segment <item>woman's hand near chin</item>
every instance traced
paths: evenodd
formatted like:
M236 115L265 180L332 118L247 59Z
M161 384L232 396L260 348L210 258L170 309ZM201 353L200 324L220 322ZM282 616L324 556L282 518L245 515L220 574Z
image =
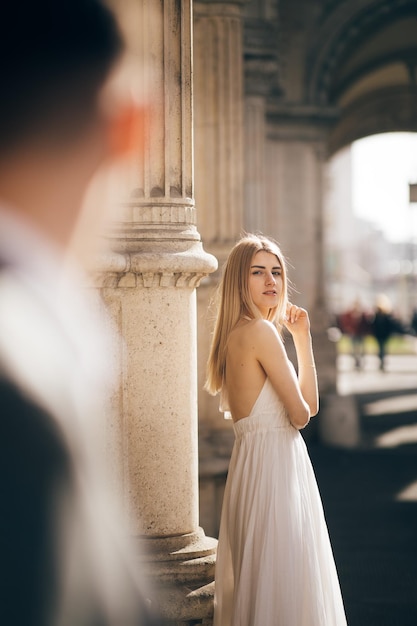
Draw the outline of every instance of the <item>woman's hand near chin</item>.
M283 322L284 327L295 337L305 334L309 334L310 330L310 322L308 313L306 310L291 303L288 303L287 306L286 316Z

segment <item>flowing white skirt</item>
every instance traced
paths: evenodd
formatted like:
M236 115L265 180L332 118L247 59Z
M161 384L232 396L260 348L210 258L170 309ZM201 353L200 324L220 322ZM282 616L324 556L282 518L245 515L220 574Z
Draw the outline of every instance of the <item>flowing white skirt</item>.
M304 441L300 433L291 426L271 385L266 383L250 416L234 424L236 438L224 497L215 577L215 626L345 626L346 621L342 598L320 497L315 477Z

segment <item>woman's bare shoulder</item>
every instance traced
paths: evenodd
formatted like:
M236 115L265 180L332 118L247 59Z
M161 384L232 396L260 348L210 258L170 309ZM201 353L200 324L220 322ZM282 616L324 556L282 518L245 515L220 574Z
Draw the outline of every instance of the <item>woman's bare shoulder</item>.
M273 323L264 319L254 319L235 328L230 335L230 339L239 343L270 341L274 339L279 339L279 335L277 330Z
M278 332L276 326L270 321L259 318L251 321L246 327L247 330L250 335L255 336L262 338L264 337L269 338L273 336L278 337Z

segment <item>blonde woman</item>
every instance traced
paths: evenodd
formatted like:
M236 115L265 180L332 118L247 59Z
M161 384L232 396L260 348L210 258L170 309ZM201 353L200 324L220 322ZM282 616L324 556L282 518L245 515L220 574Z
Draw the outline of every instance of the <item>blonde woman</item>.
M346 621L339 584L318 489L305 444L299 432L318 411L318 391L308 312L288 302L285 259L276 243L266 237L247 235L234 246L226 264L220 290L220 304L208 363L207 390L212 394L221 393L221 408L230 412L234 423L235 441L224 498L217 559L214 626L344 626ZM298 376L288 358L279 332L283 326L292 334L297 354Z

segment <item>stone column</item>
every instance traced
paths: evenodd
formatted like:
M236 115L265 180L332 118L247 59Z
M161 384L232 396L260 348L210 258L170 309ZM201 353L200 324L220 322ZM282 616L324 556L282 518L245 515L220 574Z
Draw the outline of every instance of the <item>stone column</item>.
M243 187L243 47L242 0L220 2L215 0L199 0L194 3L194 39L195 133L196 195L199 228L209 248L228 246L235 241L242 227Z
M243 227L244 160L243 147L243 20L242 16L243 0L196 0L194 4L194 63L196 202L198 210L198 226L209 251L215 254L222 266L232 246L239 237ZM202 391L199 398L200 446L200 485L201 513L206 527L216 535L218 527L223 484L228 465L233 439L233 434L230 422L224 420L219 411L219 400ZM210 303L218 283L219 273L203 283L198 294L198 314L199 390L203 387L213 321L213 314Z
M199 0L194 2L194 60L195 142L196 202L198 209L198 225L208 249L218 257L221 265L225 260L230 249L240 235L243 225L243 185L244 167L243 144L243 27L242 8L244 0L225 1L213 0ZM206 293L199 292L199 308L202 322L201 339L200 384L203 384L205 365L208 349L207 335L211 326L205 318L210 296L217 282L216 276L207 286ZM210 409L206 410L207 393L200 401L200 416L210 414L216 404L215 413L218 418L218 399L214 403L208 402Z
M202 278L217 268L216 258L204 252L196 227L193 193L192 80L191 0L166 0L157 3L141 0L118 4L122 23L127 20L134 50L143 60L148 73L146 80L153 108L145 128L148 137L145 158L134 163L128 181L124 181L123 197L115 220L109 225L106 234L110 249L102 263L101 290L123 337L122 354L123 359L121 388L114 404L115 414L110 426L117 435L121 484L130 533L138 540L146 563L145 570L155 582L157 602L164 618L171 624L209 623L212 610L213 589L209 585L214 573L215 540L205 537L198 518L196 288Z
M336 371L334 365L334 347L325 338L328 321L325 304L324 294L323 247L323 183L325 156L325 143L318 130L306 137L302 129L293 129L293 137L284 125L282 129L270 126L267 159L268 164L267 205L274 208L268 214L268 232L280 242L290 264L290 276L294 287L292 297L295 302L309 310L313 325L313 330L317 338L316 345L316 354L322 394L334 393L336 385ZM328 359L328 349L332 349L332 359Z
M272 208L266 204L266 140L267 136L266 113L268 99L281 93L279 82L279 68L277 56L277 44L278 34L275 16L269 2L259 2L255 0L249 0L245 10L244 48L245 56L244 70L245 78L245 185L244 189L245 227L248 231L260 231L268 236L268 214Z
M329 340L327 330L331 323L325 302L323 245L324 227L324 173L327 154L327 132L328 120L324 115L320 118L316 110L299 111L299 118L287 116L287 112L270 107L267 151L267 205L275 209L270 212L268 231L280 241L290 263L290 276L294 285L292 298L296 303L306 307L310 313L321 400L320 418L312 421L306 432L319 428L322 439L327 443L347 446L354 445L357 440L357 418L355 408L351 398L340 398L336 392L336 345Z
M199 0L194 2L194 70L196 201L198 212L198 225L208 250L215 254L222 266L232 246L239 237L243 227L244 160L243 139L244 132L243 121L244 108L243 99L243 0ZM233 432L230 422L224 420L219 411L219 397L212 398L203 390L199 398L200 443L200 487L201 513L205 526L215 535L218 531L222 491L233 442ZM198 320L199 390L203 387L213 322L213 314L210 303L218 282L220 272L204 282L198 293Z

